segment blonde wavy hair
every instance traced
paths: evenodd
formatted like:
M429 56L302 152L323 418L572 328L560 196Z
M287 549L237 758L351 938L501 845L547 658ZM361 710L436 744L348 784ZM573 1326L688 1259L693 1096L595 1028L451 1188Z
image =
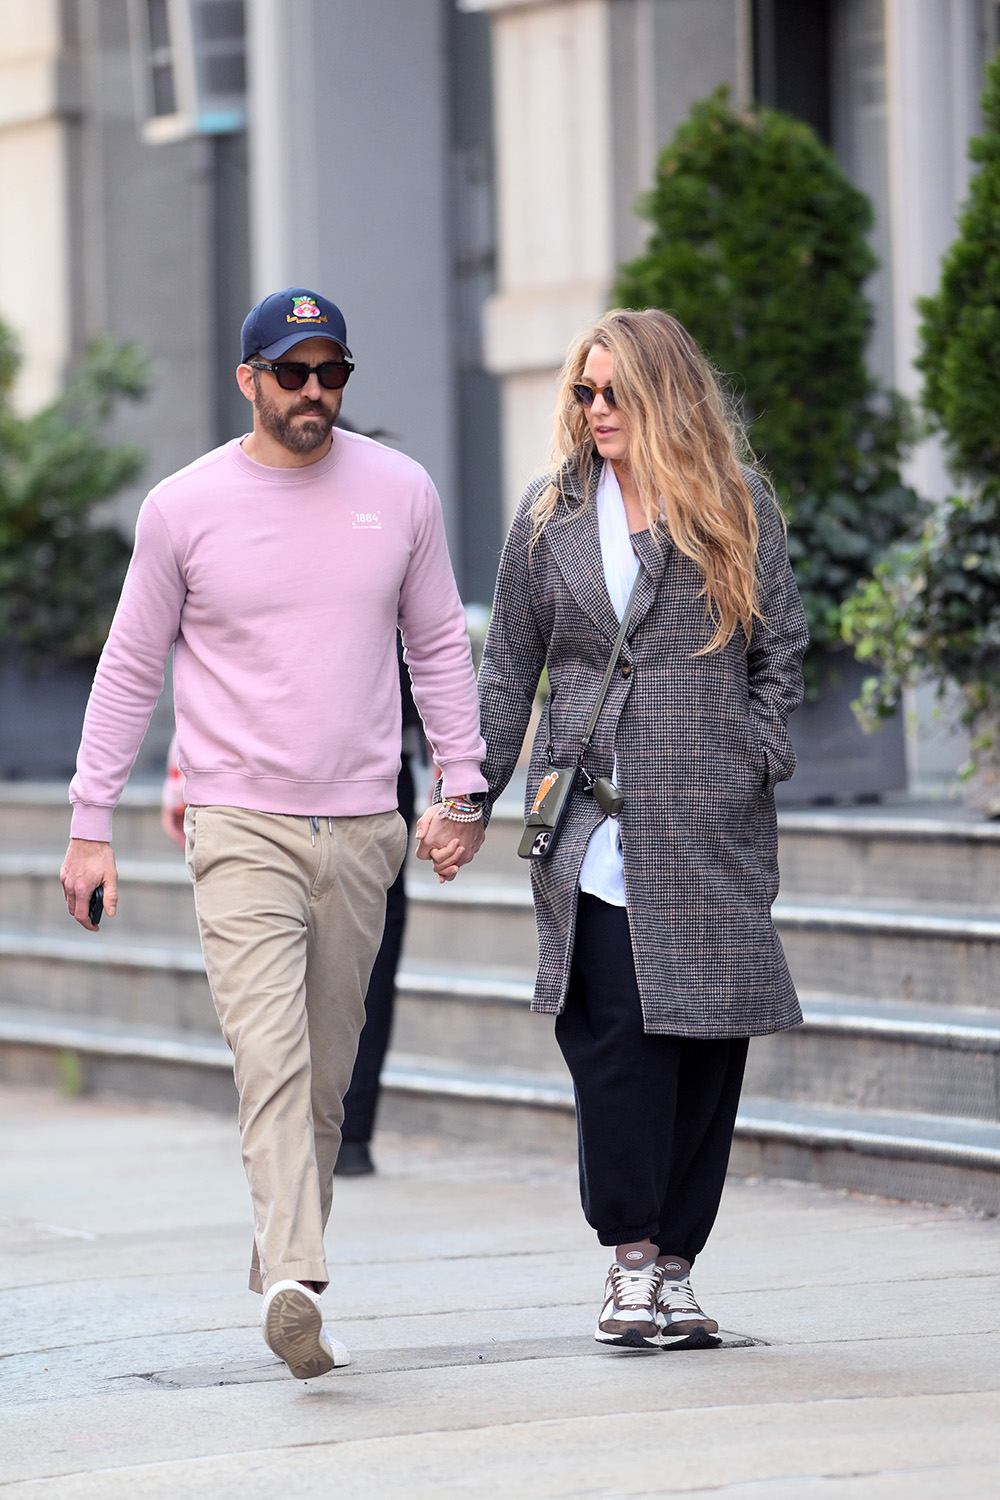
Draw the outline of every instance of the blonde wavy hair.
M561 510L574 508L579 498L564 489L568 472L575 470L587 495L597 456L584 411L573 395L592 346L599 345L612 356L615 405L628 421L628 465L636 485L644 515L654 538L665 529L678 549L695 563L704 577L703 595L715 635L698 655L724 649L740 626L748 642L760 613L755 565L758 531L753 502L740 462L750 456L744 432L708 360L685 328L665 311L616 309L609 312L570 348L563 368L554 424L553 451L556 472L533 506L533 544Z

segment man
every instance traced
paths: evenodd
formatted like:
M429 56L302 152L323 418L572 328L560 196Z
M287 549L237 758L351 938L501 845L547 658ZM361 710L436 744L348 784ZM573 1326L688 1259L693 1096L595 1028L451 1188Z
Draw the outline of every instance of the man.
M249 1286L263 1294L263 1337L297 1378L311 1378L348 1361L347 1351L324 1331L319 1296L329 1282L323 1246L346 1091L363 1020L365 990L383 929L385 893L402 863L407 831L395 807L401 724L395 629L401 630L416 699L444 784L422 841L440 877L450 879L481 843L482 753L470 650L434 487L416 462L365 437L333 428L353 365L344 318L335 304L303 287L266 296L244 322L238 384L253 408L253 429L156 485L140 510L133 558L92 690L71 796L75 814L61 878L70 914L90 931L90 895L103 884L105 910L113 917L117 904L116 868L110 842L112 815L161 688L166 657L173 646L178 755L185 782L187 852L209 982L225 1036L234 1053L242 1148L256 1224Z

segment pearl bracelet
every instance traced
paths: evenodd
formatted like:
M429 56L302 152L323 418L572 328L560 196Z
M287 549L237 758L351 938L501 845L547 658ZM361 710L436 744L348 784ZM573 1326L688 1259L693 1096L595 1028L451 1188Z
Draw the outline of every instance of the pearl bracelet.
M449 820L459 823L471 823L481 820L483 811L481 804L474 804L463 799L442 799L441 805L442 815Z

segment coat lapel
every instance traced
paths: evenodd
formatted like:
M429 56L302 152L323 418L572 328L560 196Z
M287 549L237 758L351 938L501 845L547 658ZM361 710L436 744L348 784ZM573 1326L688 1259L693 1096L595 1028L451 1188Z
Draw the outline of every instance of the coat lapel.
M567 472L564 482L567 493L579 497L577 508L547 528L546 537L557 566L576 602L613 641L620 624L607 591L597 515L596 495L603 464L598 460L594 466L586 501L573 471ZM665 530L657 540L647 531L638 534L633 540L643 568L629 632L630 636L652 607L676 550Z
M633 537L633 544L642 564L642 573L629 632L630 636L650 611L660 590L665 586L676 551L669 534L664 529L658 538L654 538L648 530Z
M564 477L567 494L579 496L580 502L572 510L549 523L545 533L547 543L566 585L579 607L613 640L620 625L607 592L596 509L596 493L602 466L597 462L592 473L589 491L584 501L581 490L574 486L575 476L570 472Z

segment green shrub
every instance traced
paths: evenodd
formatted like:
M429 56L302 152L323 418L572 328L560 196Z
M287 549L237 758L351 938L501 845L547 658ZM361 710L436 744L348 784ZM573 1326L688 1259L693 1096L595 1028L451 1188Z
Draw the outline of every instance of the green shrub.
M862 288L876 263L866 237L872 221L871 207L808 125L775 110L735 111L722 88L697 105L660 156L654 188L641 200L640 211L655 226L644 254L621 269L613 297L631 307L657 306L675 313L734 385L758 455L771 474L790 524L789 548L809 622L812 644L808 665L815 682L821 653L841 640L840 605L909 523L919 502L898 477L907 421L902 399L877 390L864 360L873 318Z
M918 533L895 548L845 611L845 636L855 644L858 657L877 663L878 673L866 682L861 707L869 718L892 710L905 684L931 675L943 690L949 680L962 689L962 721L983 739L983 723L1000 721L1000 422L997 415L1000 386L1000 53L989 66L982 102L984 132L970 142L969 155L979 167L959 221L958 237L943 260L939 290L919 303L922 316L918 365L924 376L923 400L933 424L943 436L953 472L963 492L946 500Z
M116 345L108 337L94 342L61 396L42 410L25 418L11 404L11 390L20 362L11 333L0 324L0 644L15 651L30 669L95 657L103 645L130 555L129 545L115 526L95 524L94 509L139 475L144 455L132 445L107 445L99 435L118 397L138 398L147 387L147 364L135 345Z

